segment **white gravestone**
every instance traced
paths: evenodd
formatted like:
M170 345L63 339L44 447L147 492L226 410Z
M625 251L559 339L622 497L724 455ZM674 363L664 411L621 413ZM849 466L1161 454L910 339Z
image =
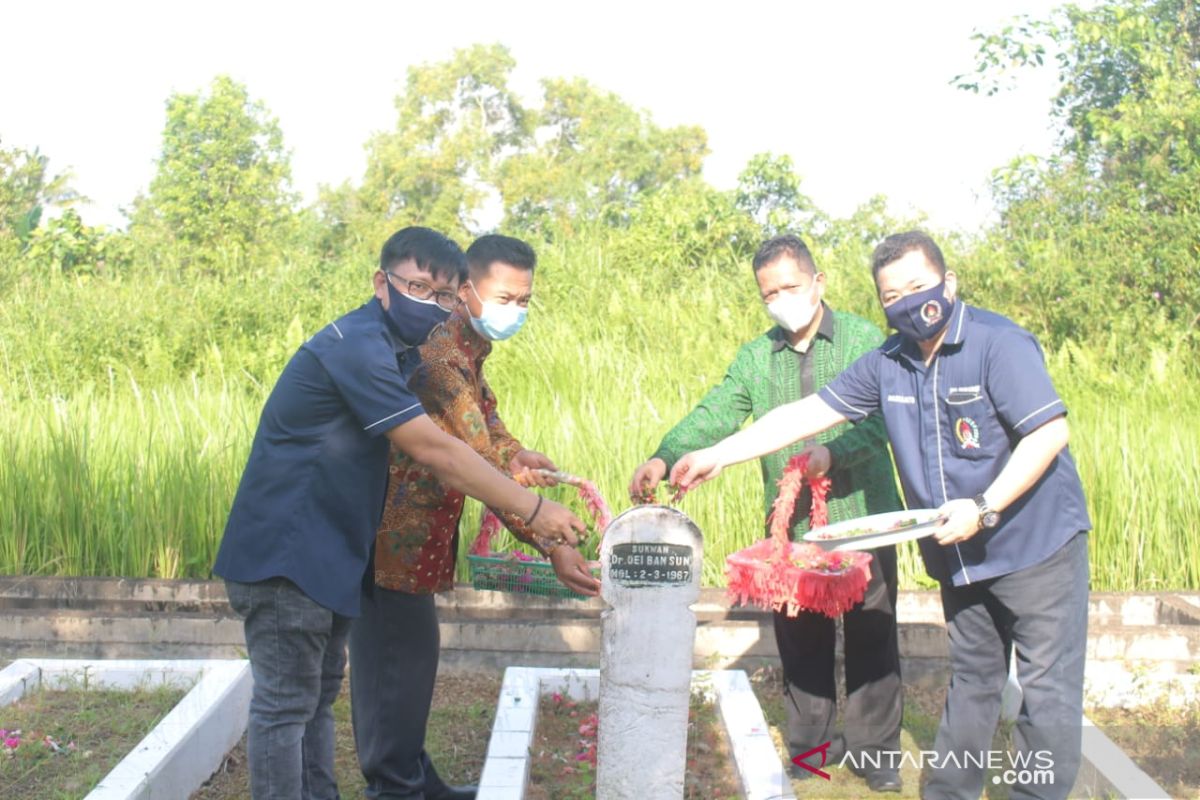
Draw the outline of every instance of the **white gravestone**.
M606 800L678 800L683 797L691 673L696 620L690 606L698 600L703 554L701 531L685 514L666 506L649 505L632 508L616 517L605 532L601 550L602 596L609 607L603 612L599 710L597 797Z

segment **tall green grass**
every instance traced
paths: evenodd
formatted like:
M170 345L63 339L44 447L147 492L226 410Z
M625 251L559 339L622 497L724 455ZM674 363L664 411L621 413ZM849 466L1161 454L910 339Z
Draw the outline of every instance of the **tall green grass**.
M22 307L0 299L0 453L0 573L207 577L266 392L288 355L305 336L367 296L370 265L317 265L262 275L257 295L251 277L235 287L152 282L139 292L129 282L49 285L22 289ZM527 446L548 453L561 467L595 480L616 511L625 509L628 478L664 434L721 376L739 345L768 327L745 265L647 269L611 256L594 240L541 248L531 320L521 335L497 346L486 368L507 425ZM1071 410L1072 443L1096 526L1092 542L1093 586L1098 589L1197 588L1200 575L1200 381L1169 355L1157 354L1127 376L1115 373L1085 347L1066 347L1053 354L1050 368ZM757 465L745 464L687 496L681 506L705 531L705 582L719 584L725 556L757 540L763 529L762 489ZM817 253L829 276L831 303L879 318L860 252ZM911 588L925 579L914 546L902 548L901 581ZM164 372L178 346L184 348L198 377L183 378ZM13 335L17 319L39 323L40 342ZM464 524L472 531L478 511L472 506ZM82 341L73 363L65 351Z
M6 456L0 462L0 573L185 577L207 576L253 433L258 401L247 392L191 383L145 392L135 384L100 393L88 391L72 397L5 402L0 410L0 443Z

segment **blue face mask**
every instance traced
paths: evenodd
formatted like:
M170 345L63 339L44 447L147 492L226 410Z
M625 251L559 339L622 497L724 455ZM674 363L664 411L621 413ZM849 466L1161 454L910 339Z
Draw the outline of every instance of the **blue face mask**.
M943 281L928 289L914 293L900 299L885 309L885 316L890 326L906 337L919 342L927 340L937 335L947 324L954 307L954 301L944 297L945 285Z
M433 299L423 300L415 298L401 292L394 287L390 278L386 278L389 301L389 305L385 312L385 319L392 332L405 344L411 347L415 347L423 343L433 329L446 320L451 312L443 308Z
M497 341L509 338L517 333L523 325L527 316L527 309L512 302L505 304L482 300L472 284L471 289L480 300L482 308L480 318L469 315L470 322L475 331L489 340Z

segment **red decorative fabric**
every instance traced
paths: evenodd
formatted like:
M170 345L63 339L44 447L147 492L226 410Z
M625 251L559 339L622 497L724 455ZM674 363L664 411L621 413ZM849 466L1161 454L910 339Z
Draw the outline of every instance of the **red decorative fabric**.
M791 618L804 609L835 617L846 612L863 600L870 577L871 554L861 552L827 552L815 544L790 542L789 530L797 498L807 482L813 498L810 516L812 529L825 525L828 519L826 500L831 484L827 477L804 479L808 456L804 454L791 458L778 483L779 489L769 520L771 537L726 557L727 589L732 599L739 604L752 604L785 612Z

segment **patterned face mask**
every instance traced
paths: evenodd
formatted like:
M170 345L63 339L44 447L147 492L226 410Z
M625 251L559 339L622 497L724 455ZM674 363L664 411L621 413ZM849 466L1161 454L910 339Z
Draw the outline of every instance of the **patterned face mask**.
M919 342L927 340L938 335L948 322L956 301L945 299L945 280L930 288L904 297L884 309L886 318L890 326L902 335Z

